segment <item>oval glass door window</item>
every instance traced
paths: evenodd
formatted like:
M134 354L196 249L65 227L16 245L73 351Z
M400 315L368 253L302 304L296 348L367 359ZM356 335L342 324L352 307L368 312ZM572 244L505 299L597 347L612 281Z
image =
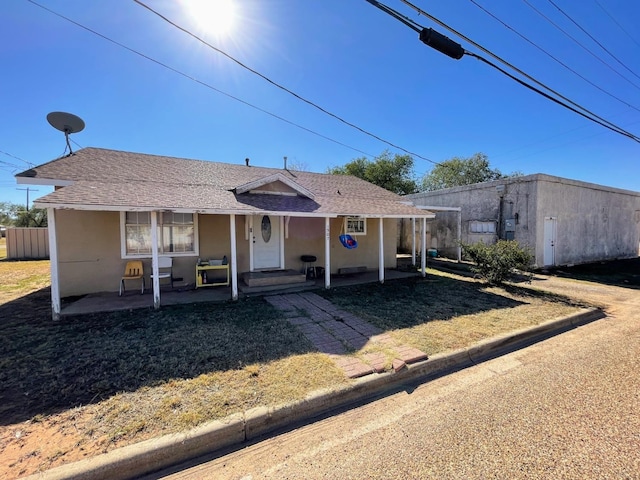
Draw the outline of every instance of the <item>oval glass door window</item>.
M261 223L261 234L264 242L267 243L270 241L272 232L272 228L270 218L267 216L263 216Z

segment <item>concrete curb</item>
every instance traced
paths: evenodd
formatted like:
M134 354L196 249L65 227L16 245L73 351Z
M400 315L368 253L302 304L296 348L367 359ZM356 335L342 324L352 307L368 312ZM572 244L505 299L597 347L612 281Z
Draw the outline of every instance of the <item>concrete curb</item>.
M301 401L276 407L260 407L216 421L211 422L184 433L167 435L118 449L108 453L25 477L29 480L77 480L90 478L96 480L122 480L134 478L229 447L237 446L277 430L282 430L347 406L372 400L376 397L409 385L421 383L530 345L550 337L605 317L603 311L593 308L582 310L576 314L552 320L539 325L490 338L470 347L432 356L427 360L413 364L396 373L392 371L360 378L348 386L338 390L328 389L314 392Z

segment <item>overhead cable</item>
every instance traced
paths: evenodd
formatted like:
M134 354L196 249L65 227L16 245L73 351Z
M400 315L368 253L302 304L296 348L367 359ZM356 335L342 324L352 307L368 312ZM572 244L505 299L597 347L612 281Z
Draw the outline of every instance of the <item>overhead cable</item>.
M26 164L27 166L32 167L34 166L34 164L21 158L6 152L0 150L0 153L9 157L13 158L22 162ZM7 164L9 164L6 162L1 162ZM15 167L19 168L18 166Z
M552 0L546 0L550 3L568 19L600 47L614 59L624 68L635 76L640 79L640 77L634 72L616 56L576 21L563 10Z
M230 98L247 106L300 129L324 139L334 143L370 157L374 157L374 155L368 153L303 126L248 102L221 90L199 79L155 59L108 37L67 17L40 4L33 0L26 0L29 2L101 38L128 51L156 64L185 78L197 83L207 88Z
M640 138L585 108L541 82L512 64L508 62L479 44L418 7L407 0L400 0L405 4L416 10L418 14L425 16L476 47L531 81L565 101L570 105L564 103L559 101L554 102L572 111L577 109L586 113L582 116L602 126L605 126L611 130L621 134L640 143ZM494 64L487 60L485 63L493 66ZM474 54L478 59L482 58ZM512 74L507 76L514 78ZM530 88L535 91L537 89ZM502 69L497 69L504 72ZM519 83L523 84L521 80Z
M228 58L243 68L258 76L279 89L293 96L299 100L313 107L339 121L359 131L364 134L403 152L430 162L436 164L437 162L416 153L412 152L352 123L294 92L286 87L268 77L243 63L227 53L209 43L193 33L177 24L139 0L132 0L136 3L143 7L174 27L195 39L204 45ZM409 23L405 23L408 27L413 28Z
M640 108L634 106L610 92L601 87L585 77L581 74L560 60L552 54L522 34L481 5L474 0L470 0L470 1L488 15L500 23L506 28L511 31L530 44L539 50L559 64L571 72L603 93L633 109L640 112ZM523 0L527 3L527 0Z
M546 15L533 5L527 0L523 0L525 4L529 6L533 10L542 17L549 23L570 39L593 57L617 75L639 90L640 86L629 79L613 67L607 62L582 43Z
M527 88L562 106L587 119L595 122L615 132L626 136L633 140L640 142L640 138L621 129L617 129L604 123L598 121L590 117L581 111L577 109L565 104L556 98L527 83L503 69L496 64L481 56L467 51L466 54L475 58L498 70L505 75Z
M638 46L640 47L640 43L611 15L598 0L594 0L594 1L604 12L632 41Z

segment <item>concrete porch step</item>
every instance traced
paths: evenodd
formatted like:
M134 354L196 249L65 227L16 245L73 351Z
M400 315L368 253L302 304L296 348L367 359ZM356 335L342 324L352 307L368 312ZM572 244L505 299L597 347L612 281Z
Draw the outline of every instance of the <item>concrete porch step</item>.
M283 285L303 283L307 281L305 274L294 270L289 269L287 270L276 270L262 271L246 272L242 274L242 278L245 284L250 287L262 287Z

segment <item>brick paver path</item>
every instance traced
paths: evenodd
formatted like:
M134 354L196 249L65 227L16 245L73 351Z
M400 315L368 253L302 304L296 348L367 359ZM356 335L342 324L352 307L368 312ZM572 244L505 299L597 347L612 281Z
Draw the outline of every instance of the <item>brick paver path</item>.
M427 359L427 355L418 349L398 343L388 334L357 316L341 309L327 300L312 292L278 295L265 297L266 301L279 310L290 323L298 328L317 350L330 355L337 365L342 368L349 379L384 371L387 357L384 353L378 352L366 353L359 357L348 355L362 349L367 345L379 345L393 356L392 367L396 372L408 364Z

